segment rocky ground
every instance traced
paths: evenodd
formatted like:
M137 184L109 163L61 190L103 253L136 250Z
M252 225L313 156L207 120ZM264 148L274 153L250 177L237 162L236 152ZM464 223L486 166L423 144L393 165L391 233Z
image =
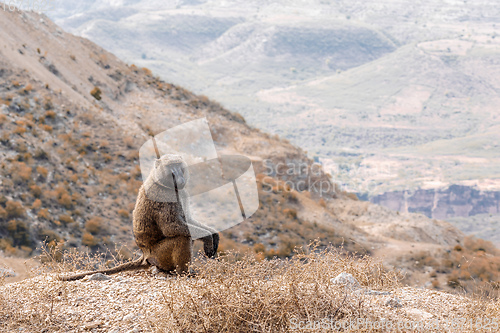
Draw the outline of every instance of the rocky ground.
M175 277L166 277L148 272L125 273L110 277L96 274L85 280L67 283L58 281L55 274L45 274L19 282L6 285L0 288L2 299L16 309L16 316L27 318L38 322L45 332L145 332L156 331L169 316L165 297L189 290L192 283L179 280ZM355 331L368 328L368 332L376 329L379 324L389 329L392 325L408 332L413 328L417 331L459 331L468 325L453 329L451 325L458 325L460 320L466 321L470 314L470 308L474 302L463 297L442 292L403 287L385 291L378 291L360 287L351 281L342 281L342 274L324 287L345 293L345 302L360 305L367 316L352 320L345 318L335 321L322 322L322 325L345 325ZM306 318L290 317L289 330L299 326L304 329L306 325L322 320L318 318L310 321ZM32 326L26 326L20 323L19 331L35 331ZM309 287L298 282L297 289L306 289ZM275 282L255 281L261 285ZM193 292L193 297L200 296ZM349 277L353 279L351 275L343 273Z

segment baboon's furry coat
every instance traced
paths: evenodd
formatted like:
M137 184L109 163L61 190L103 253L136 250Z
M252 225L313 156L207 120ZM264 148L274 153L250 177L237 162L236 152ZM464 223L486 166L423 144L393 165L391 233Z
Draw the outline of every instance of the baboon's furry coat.
M139 259L113 268L60 277L64 281L70 281L77 280L94 273L113 274L124 271L147 268L152 265L163 271L170 272L186 273L192 257L192 248L193 238L200 238L204 243L205 254L209 257L213 257L216 253L218 247L219 237L217 231L194 220L191 216L189 206L189 197L183 188L189 177L187 173L187 166L179 155L165 155L155 161L155 165L148 178L140 188L133 214L133 231L136 243L143 253ZM185 172L182 188L171 188L165 179L166 175L171 177L171 168L179 168Z

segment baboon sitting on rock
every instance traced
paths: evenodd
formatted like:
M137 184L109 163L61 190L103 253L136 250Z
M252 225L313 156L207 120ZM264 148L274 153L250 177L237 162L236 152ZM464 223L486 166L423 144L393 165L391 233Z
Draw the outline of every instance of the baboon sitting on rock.
M204 252L208 257L213 258L218 250L219 236L216 230L200 223L192 218L189 206L189 195L184 189L189 179L189 175L187 165L180 156L167 154L155 160L154 167L139 191L133 215L133 230L136 243L142 252L142 256L136 260L113 268L59 277L64 281L73 281L95 273L112 274L124 271L136 270L156 266L159 270L167 272L187 273L189 264L192 258L192 250L193 240L198 238L204 242Z

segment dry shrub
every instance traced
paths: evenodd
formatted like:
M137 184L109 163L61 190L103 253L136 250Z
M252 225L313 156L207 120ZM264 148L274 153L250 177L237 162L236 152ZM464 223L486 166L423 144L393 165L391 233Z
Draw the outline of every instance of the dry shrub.
M246 121L244 117L239 113L237 112L233 112L232 115L231 119L239 123L244 124L246 123Z
M101 100L102 98L101 96L102 92L96 85L90 92L91 95L97 100Z
M56 116L56 113L52 110L50 110L45 113L45 118L48 119L55 120Z
M25 127L21 126L18 126L15 128L13 133L21 135L25 133L26 133L27 129Z
M286 216L288 218L292 219L296 219L297 217L297 210L292 208L285 208L283 211L283 212Z
M293 190L289 190L291 191L285 191L283 194L286 199L291 203L297 203L299 202L298 197L297 191Z
M8 201L7 200L5 209L7 213L7 217L10 218L14 218L21 217L25 215L25 210L21 202L13 201Z
M63 193L58 199L59 204L60 204L67 209L71 209L73 206L73 202L71 196L67 193Z
M118 209L118 215L123 218L127 218L129 217L129 213L128 211L124 209L120 209L119 211Z
M7 211L3 208L0 206L0 220L6 219L8 216Z
M48 174L48 170L45 167L41 166L37 166L36 170L38 174L42 176L44 178L46 178Z
M225 233L221 233L220 236L219 246L218 249L219 253L224 253L230 251L238 251L242 253L251 252L249 247L247 245L236 242L232 239L228 237L227 237ZM194 245L194 252L197 253L197 251L201 249L201 245L199 242L195 242Z
M86 222L85 227L88 232L95 235L96 234L98 234L103 228L103 226L102 219L98 217L94 217L92 218Z
M108 250L105 253L97 251L79 251L74 248L67 248L65 243L56 241L49 242L45 241L40 248L41 255L38 257L43 264L39 269L44 272L54 272L58 273L67 272L72 272L79 270L89 271L99 269L103 269L116 266L123 263L133 257L138 257L137 253L132 253L127 247L115 247L114 251ZM93 239L89 233L84 239L88 241Z
M23 89L22 93L27 94L32 91L33 88L31 84L27 84Z
M13 240L13 246L27 246L31 245L30 233L28 225L24 221L14 220L10 220L7 224L7 229L9 232L10 236Z
M262 252L263 254L266 250L265 246L261 243L256 243L254 246L254 251L257 253Z
M12 247L12 240L4 238L0 238L0 250L6 251L5 250L8 248ZM1 287L1 282L0 285Z
M32 170L32 168L26 165L27 164L23 162L19 162L14 164L13 163L11 170L12 178L15 184L20 184L28 182L31 178Z
M36 199L33 203L32 205L32 209L36 209L37 210L41 208L42 204L41 200L40 199Z
M66 225L73 223L74 223L74 221L71 216L63 214L59 216L59 221Z
M73 206L73 202L72 197L64 186L66 186L65 182L60 182L58 187L56 187L53 191L49 191L44 194L45 197L56 201L62 206L67 209L71 209ZM57 177L54 178L57 179Z
M38 231L38 235L39 239L44 240L44 241L49 243L54 241L57 242L59 241L61 237L60 237L58 233L53 230L46 228L44 228Z
M41 124L41 128L45 131L47 132L52 133L53 129L53 127L52 126L43 124L42 126Z
M38 215L37 213L38 218L48 220L50 219L50 214L48 210L49 209L43 208L45 209L41 209L38 213Z
M27 147L25 143L23 142L21 142L16 145L15 150L20 153L26 153L27 151Z
M130 148L134 148L134 142L133 138L129 137L125 137L123 140L123 141L127 147L127 148L132 149ZM1 125L1 121L0 123Z
M30 188L31 193L32 193L35 198L40 198L42 193L42 189L37 185L31 185Z
M326 317L340 322L375 316L361 304L359 300L343 288L333 284L330 280L343 272L352 274L362 286L377 290L388 290L398 286L398 278L394 273L384 271L380 263L373 262L370 258L355 259L344 255L334 249L317 250L307 247L289 260L276 259L270 260L260 260L254 253L242 256L237 253L229 253L214 260L203 261L195 260L194 267L197 274L195 278L181 276L171 283L165 285L162 316L157 316L155 324L159 331L170 332L287 332L293 329L293 320L321 320Z
M465 238L464 243L464 247L469 250L476 252L479 251L483 251L492 254L497 254L498 250L495 247L492 242L481 239L476 238L472 236L470 236Z
M352 200L359 201L359 200L356 194L354 193L347 193L346 191L345 196L348 198Z
M77 183L79 182L80 178L78 174L72 174L69 178L70 181L76 184Z
M43 149L37 148L35 151L34 156L35 158L40 160L49 158L48 157L48 155ZM38 168L37 169L38 171Z
M113 158L110 154L106 153L103 153L102 156L105 162L107 162L107 163L112 161L113 159Z
M82 244L89 247L93 247L97 245L98 243L96 238L91 234L87 232L83 234L82 239Z

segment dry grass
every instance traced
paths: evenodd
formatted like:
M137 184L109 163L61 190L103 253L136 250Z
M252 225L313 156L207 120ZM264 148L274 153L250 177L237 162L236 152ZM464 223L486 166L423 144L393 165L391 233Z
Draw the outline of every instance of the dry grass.
M414 321L419 320L414 313L430 314L443 325L453 319L475 323L481 318L483 327L487 318L496 318L500 313L500 303L486 291L465 297L435 291L402 288L395 273L384 270L381 264L368 257L357 258L330 247L320 251L315 245L296 250L293 258L265 260L250 252L245 254L230 252L211 260L196 258L192 266L196 276L169 276L165 278L148 272L123 273L107 281L63 283L54 279L52 274L109 267L123 262L123 257L106 260L110 254L94 254L66 250L52 242L43 249L41 259L44 264L32 274L36 277L14 285L0 286L0 331L8 332L22 328L30 332L82 332L87 331L100 332L136 330L150 332L293 332L297 322L317 322L327 318L329 322L341 324L358 321ZM334 283L330 280L343 272L352 274L360 283L362 289L354 290ZM373 290L390 292L388 298L400 300L400 307L386 306L384 296L373 295ZM360 327L355 332L383 332L388 330ZM455 331L482 331L468 328L468 324ZM142 320L125 320L127 314ZM440 332L445 330L442 325L439 330L431 329L425 331ZM325 331L317 328L311 332ZM119 249L112 253L124 252Z
M394 273L384 271L380 263L375 262L368 258L355 259L332 248L320 251L313 247L305 247L289 259L260 260L253 254L226 253L214 260L196 259L192 266L197 276L170 276L162 284L158 307L160 311L156 312L146 309L152 305L144 304L144 311L149 312L148 325L152 331L165 332L240 332L289 331L292 318L304 320L317 320L328 317L337 320L353 319L375 315L366 312L365 306L357 299L350 296L348 291L341 286L333 284L330 280L342 272L350 273L366 288L381 290L391 290L399 286L397 277ZM63 331L72 327L84 327L82 322L68 322L60 311L66 309L60 302L75 303L67 291L70 285L46 278L45 286L27 281L26 295L0 294L0 329L26 328L31 331ZM53 242L44 248L41 259L44 264L33 275L49 272L57 273L108 267L123 262L123 258L113 257L112 261L104 260L109 254L91 254L73 251L64 251ZM38 298L22 303L16 300L27 300L35 287ZM93 291L85 289L85 294Z
M181 277L177 279L183 282L175 285L170 284L163 294L165 311L163 318L158 318L156 323L160 331L215 332L284 332L291 330L292 318L313 321L329 318L339 321L369 316L364 305L357 300L349 297L345 290L334 284L330 280L342 272L350 273L366 288L381 290L391 290L398 286L397 277L394 273L385 271L380 264L367 257L360 259L344 255L336 249L332 248L321 251L308 247L299 251L290 259L259 260L255 255L248 254L241 257L236 253L229 253L220 257L216 260L203 261L197 260L194 265L197 272L197 278Z

